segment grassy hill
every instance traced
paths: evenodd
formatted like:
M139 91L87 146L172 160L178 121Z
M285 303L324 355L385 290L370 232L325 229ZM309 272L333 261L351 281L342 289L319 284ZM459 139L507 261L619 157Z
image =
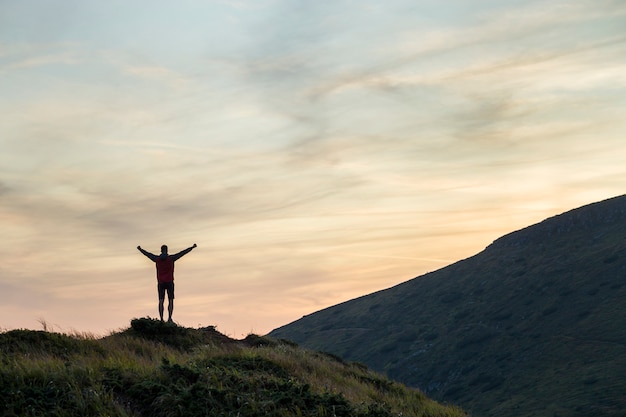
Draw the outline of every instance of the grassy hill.
M100 338L80 334L68 335L43 331L16 330L0 333L0 415L9 416L248 416L351 416L359 417L412 416L460 417L465 415L460 409L439 404L427 398L420 391L408 388L370 371L363 365L345 362L337 357L298 348L295 344L252 335L243 340L230 339L211 328L190 329L149 319L134 319L129 329Z
M388 289L340 304L313 314L271 332L271 336L293 340L309 348L330 352L346 359L360 361L393 379L421 389L433 398L458 404L476 416L538 417L543 416L625 416L626 402L626 195L579 208L502 237L477 255Z

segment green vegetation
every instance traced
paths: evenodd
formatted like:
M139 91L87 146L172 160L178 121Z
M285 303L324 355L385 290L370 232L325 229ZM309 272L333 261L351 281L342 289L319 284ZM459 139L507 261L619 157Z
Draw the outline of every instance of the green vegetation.
M465 415L460 409L439 404L425 397L421 392L391 381L369 370L361 364L347 363L336 356L302 349L290 342L252 335L242 340L233 340L219 333L212 327L192 329L145 318L132 320L129 329L100 338L82 334L67 335L42 331L16 330L0 333L0 414L7 416L152 416L344 416L367 417L406 416L459 417Z
M386 290L358 298L312 314L270 333L272 337L288 338L307 348L331 352L348 360L359 361L397 381L420 389L432 398L460 405L471 414L487 417L623 416L626 408L626 307L626 195L571 211L503 237L475 256Z

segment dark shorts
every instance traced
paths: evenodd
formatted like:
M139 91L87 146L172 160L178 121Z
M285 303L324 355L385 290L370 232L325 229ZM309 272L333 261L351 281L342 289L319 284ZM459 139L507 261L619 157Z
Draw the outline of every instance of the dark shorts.
M169 299L174 299L174 282L167 282L163 283L158 283L158 295L159 299L164 299L165 297L165 293L167 290L168 298Z

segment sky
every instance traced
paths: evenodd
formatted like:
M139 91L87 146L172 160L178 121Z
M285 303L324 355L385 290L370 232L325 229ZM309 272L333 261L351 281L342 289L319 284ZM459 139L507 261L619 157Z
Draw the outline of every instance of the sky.
M625 1L413 0L368 1L258 0L107 1L85 0L0 0L0 254L0 330L26 328L105 335L128 327L132 317L158 317L155 266L135 249L139 245L155 254L166 243L173 254L196 243L198 247L176 263L175 322L190 327L212 326L232 337L266 333L312 312L401 283L478 253L498 237L579 206L623 194L626 175L626 5Z

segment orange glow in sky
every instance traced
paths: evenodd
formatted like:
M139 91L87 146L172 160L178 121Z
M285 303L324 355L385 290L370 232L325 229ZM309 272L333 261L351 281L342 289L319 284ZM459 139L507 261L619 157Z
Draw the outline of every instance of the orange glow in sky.
M158 316L154 265L136 250L137 244L156 254L163 243L174 253L197 242L198 248L177 262L175 321L189 327L213 325L233 337L262 334L325 307L389 287L477 253L500 236L582 205L623 194L626 176L626 4L622 1L403 1L313 2L280 0L196 2L135 1L80 2L63 0L52 2L0 2L0 252L0 329L47 328L102 334L128 326L133 317Z

